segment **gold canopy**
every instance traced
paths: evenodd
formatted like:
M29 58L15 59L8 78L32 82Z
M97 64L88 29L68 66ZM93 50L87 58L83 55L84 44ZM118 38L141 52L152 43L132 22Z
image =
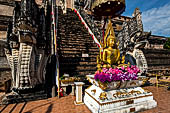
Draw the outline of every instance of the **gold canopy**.
M119 15L124 12L125 8L125 0L94 0L94 3L93 1L91 9L94 15L99 16L113 16L111 17Z

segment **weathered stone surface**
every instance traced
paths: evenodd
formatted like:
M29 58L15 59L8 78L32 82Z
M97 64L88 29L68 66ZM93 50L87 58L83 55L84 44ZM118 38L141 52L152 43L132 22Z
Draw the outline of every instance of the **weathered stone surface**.
M4 50L5 44L5 42L4 41L0 41L0 90L5 91L6 90L5 87L5 82L11 79L12 76L11 75L10 68L7 61Z
M5 31L0 31L0 40L6 40L6 36L7 32Z
M13 4L14 0L0 0L0 84L1 84L0 88L3 92L4 91L8 90L4 88L8 88L5 86L5 82L11 79L12 78L11 73L10 67L9 67L6 56L5 55L4 47L6 46L6 36L8 24L9 21L12 16L13 12L13 7L14 9ZM9 89L10 87L10 86L8 87Z
M13 15L13 11L14 7L5 5L0 5L0 15L11 16Z
M15 0L0 0L0 4L5 5L13 6L14 4L13 5L14 1L17 1Z
M0 57L0 65L1 63L0 68L9 68L9 65L8 65L6 57Z
M170 67L169 69L170 65L170 52L169 50L161 49L144 49L143 52L146 58L148 66L148 71L149 73L153 73L153 74L161 72L162 73L170 75Z
M6 38L6 34L9 20L10 20L11 17L12 19L13 11L14 7L13 6L14 0L0 0L0 40L4 40L5 42Z

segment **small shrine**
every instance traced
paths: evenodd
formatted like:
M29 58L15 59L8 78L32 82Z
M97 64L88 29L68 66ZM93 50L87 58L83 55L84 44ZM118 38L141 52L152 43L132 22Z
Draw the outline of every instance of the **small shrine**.
M140 72L139 68L134 65L126 64L125 63L125 59L123 55L121 59L120 58L120 52L118 48L119 41L118 43L116 40L116 36L115 38L113 27L112 29L111 21L109 21L108 27L105 35L102 48L100 50L100 54L97 58L97 65L98 69L94 75L87 75L87 78L92 85L88 87L85 91L84 102L87 107L94 113L122 113L137 112L145 109L149 109L153 108L157 106L157 102L153 99L153 94L150 92L140 87L142 85L143 81L142 76L140 76Z
M88 75L86 76L89 81L92 85L88 87L85 91L84 102L87 107L94 113L123 113L138 112L144 110L153 108L157 106L157 102L153 99L153 95L151 92L147 91L140 87L142 84L145 77L141 76L140 71L140 70L136 65L136 63L128 61L125 55L125 51L121 49L121 51L119 50L119 46L120 40L117 39L115 35L111 20L112 16L118 15L122 13L122 9L126 8L123 4L126 2L123 0L124 1L120 0L116 1L101 1L98 3L99 7L96 6L96 2L92 3L92 9L96 11L96 12L100 12L100 14L96 13L94 14L98 16L102 16L101 14L108 17L108 21L107 28L104 35L103 40L101 38L100 43L101 47L100 48L99 54L97 57L97 70L95 74L93 75ZM106 9L101 7L107 7ZM129 57L134 57L130 55L129 55Z

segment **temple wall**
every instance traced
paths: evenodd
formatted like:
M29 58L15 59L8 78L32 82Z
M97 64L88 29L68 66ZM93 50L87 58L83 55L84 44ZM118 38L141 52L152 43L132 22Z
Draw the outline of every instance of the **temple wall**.
M8 22L13 13L13 9L15 9L11 6L4 5L0 4L0 40L6 40L6 34ZM0 0L1 3L2 0Z
M148 72L151 73L155 74L156 73L160 72L165 74L169 74L170 76L170 50L164 49L144 49L142 50L146 58L148 66Z
M4 82L12 78L11 74L11 70L8 64L7 59L5 55L4 47L7 45L5 45L6 41L7 29L9 20L10 20L13 14L13 8L14 10L13 4L14 0L0 0L0 85L1 85L0 89L3 90Z
M161 44L147 44L145 47L145 49L164 49L163 46L165 45Z

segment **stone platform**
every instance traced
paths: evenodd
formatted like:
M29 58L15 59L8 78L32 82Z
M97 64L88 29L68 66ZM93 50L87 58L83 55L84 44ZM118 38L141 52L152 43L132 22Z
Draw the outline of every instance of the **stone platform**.
M105 91L94 85L91 86L85 90L84 102L87 107L94 113L125 113L142 111L144 110L153 108L157 106L157 103L154 99L153 101L153 96L151 92L145 90L140 87L136 87L132 88L115 90L105 92Z

